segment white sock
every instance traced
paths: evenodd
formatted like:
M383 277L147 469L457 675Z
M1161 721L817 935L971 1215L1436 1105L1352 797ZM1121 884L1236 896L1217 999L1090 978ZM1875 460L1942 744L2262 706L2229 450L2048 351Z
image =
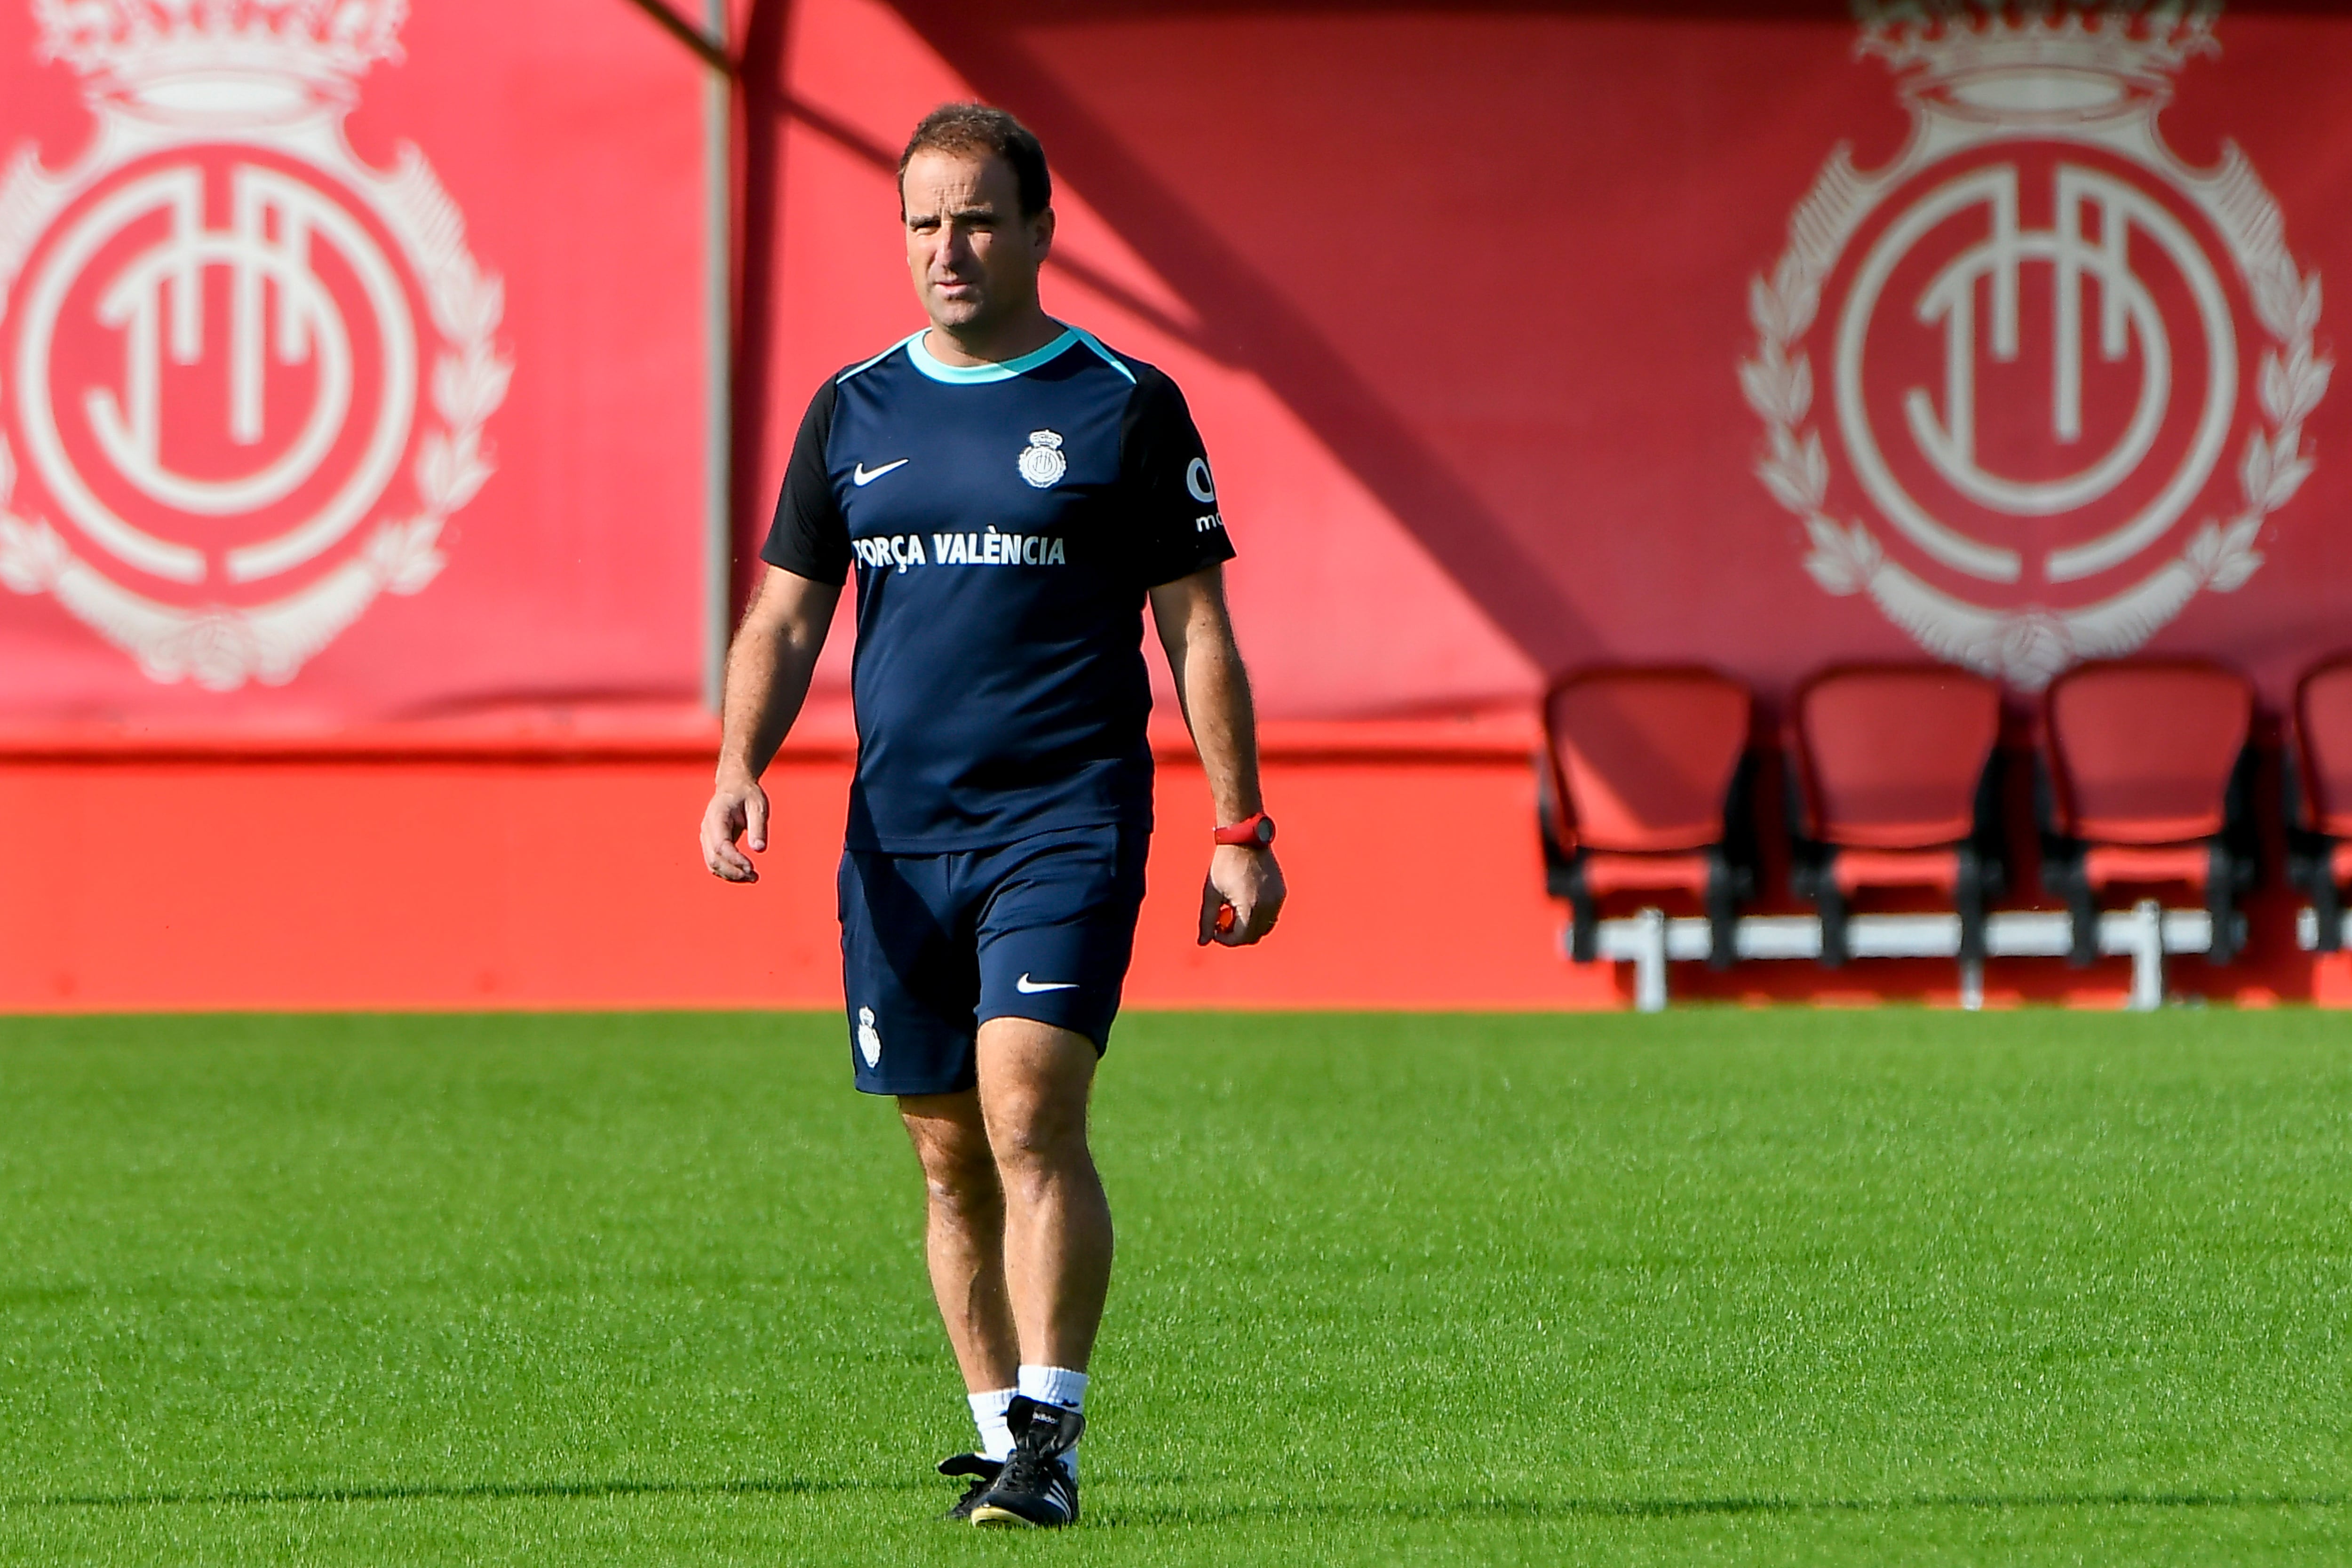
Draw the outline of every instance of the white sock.
M1007 1388L967 1394L970 1407L979 1433L980 1452L983 1458L1000 1462L1010 1458L1013 1445L1006 1418L1007 1407L1018 1390Z
M1018 1369L1018 1394L1033 1400L1054 1405L1076 1412L1082 1412L1089 1378L1087 1373L1061 1367L1024 1364ZM1064 1452L1062 1460L1074 1480L1078 1473L1077 1445Z
M1017 1391L1020 1394L1043 1403L1050 1403L1073 1411L1083 1411L1085 1394L1089 1383L1088 1374L1066 1368L1024 1364L1019 1367Z

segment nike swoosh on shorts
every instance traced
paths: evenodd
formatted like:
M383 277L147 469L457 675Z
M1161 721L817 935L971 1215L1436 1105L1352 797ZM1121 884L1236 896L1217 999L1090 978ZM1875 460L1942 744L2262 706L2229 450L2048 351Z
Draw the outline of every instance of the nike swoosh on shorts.
M1078 983L1034 983L1025 971L1016 981L1016 990L1023 994L1036 994L1078 988Z
M860 461L853 474L853 482L855 486L862 488L906 465L911 459L904 458L868 471Z

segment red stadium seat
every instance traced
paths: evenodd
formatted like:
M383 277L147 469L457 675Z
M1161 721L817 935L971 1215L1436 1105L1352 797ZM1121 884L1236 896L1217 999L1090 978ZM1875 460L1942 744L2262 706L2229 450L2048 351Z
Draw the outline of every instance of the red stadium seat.
M2317 917L2319 951L2340 951L2345 889L2352 881L2352 656L2343 656L2319 666L2305 676L2297 689L2292 718L2294 764L2286 770L2289 802L2287 813L2290 876L2309 898Z
M1727 965L1733 952L1731 931L1738 902L1754 892L1753 840L1745 787L1753 700L1744 686L1710 671L1687 668L1581 671L1557 683L1546 696L1543 830L1549 889L1571 903L1571 953L1583 962L1593 958L1600 900L1624 893L1686 895L1703 906L1716 928L1710 963Z
M2239 675L2202 661L2143 661L2084 664L2052 683L2044 705L2044 882L2067 899L2074 919L2074 961L2087 963L2095 952L2095 922L2099 905L2114 889L2185 886L2197 890L2215 919L2210 962L2225 963L2237 952L2244 933L2235 898L2253 883L2257 861L2248 797L2252 693Z
M1852 896L1869 889L1928 889L1950 900L1961 921L1960 956L1970 963L1983 958L1985 905L2002 885L1997 763L2001 699L1992 681L1950 666L1890 666L1832 670L1802 688L1791 708L1789 752L1795 786L1790 793L1794 890L1816 902L1822 923L1822 961L1835 967L1846 958L1845 917Z

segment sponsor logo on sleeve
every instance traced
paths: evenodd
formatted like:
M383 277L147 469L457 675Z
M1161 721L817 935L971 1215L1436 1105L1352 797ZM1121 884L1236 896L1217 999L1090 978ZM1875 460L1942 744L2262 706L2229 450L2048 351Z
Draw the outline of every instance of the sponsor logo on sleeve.
M1211 470L1204 458L1196 456L1188 464L1185 478L1187 491L1195 501L1206 506L1213 506L1218 496ZM1223 531L1223 525L1221 512L1212 510L1196 516L1194 521L1196 534Z

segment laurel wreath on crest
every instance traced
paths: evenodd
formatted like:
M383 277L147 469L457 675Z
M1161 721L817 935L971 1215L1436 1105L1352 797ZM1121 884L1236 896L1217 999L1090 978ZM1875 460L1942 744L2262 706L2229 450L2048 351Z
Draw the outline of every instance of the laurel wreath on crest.
M1742 394L1765 427L1769 445L1754 470L1776 501L1802 522L1811 545L1805 568L1824 591L1840 597L1867 591L1893 620L1937 655L2033 690L2081 658L2116 656L2134 650L2201 590L2233 593L2264 563L2256 543L2268 517L2290 500L2314 470L2304 447L2304 426L2327 391L2334 364L2315 348L2322 300L2320 279L2301 273L2285 247L2277 207L2235 146L2229 146L2221 170L2208 182L2216 218L2237 251L2257 317L2274 342L2263 357L2256 395L2268 426L2252 435L2238 469L2241 508L2229 521L2210 520L2193 534L2181 555L2137 585L2098 604L2066 612L2037 606L2002 612L1963 603L1888 559L1875 534L1861 521L1842 523L1826 510L1832 471L1820 432L1810 421L1816 390L1809 356L1796 347L1816 321L1822 289L1859 217L1877 195L1840 148L1790 221L1791 242L1770 275L1751 279L1748 314L1759 337L1756 356L1740 363Z
M404 144L390 175L360 171L406 243L441 342L429 382L430 405L440 420L419 437L412 474L419 510L412 516L381 521L354 556L287 599L254 607L169 605L135 594L79 558L50 523L12 511L16 469L4 433L0 435L0 583L19 595L49 593L162 683L189 679L212 690L231 690L251 680L283 685L383 593L414 595L433 582L446 563L439 542L450 515L472 500L496 469L482 432L509 393L513 366L495 342L505 308L502 279L482 271L466 247L463 218L417 149ZM18 160L0 197L0 216L26 218L37 199L29 180L56 188L28 155Z

